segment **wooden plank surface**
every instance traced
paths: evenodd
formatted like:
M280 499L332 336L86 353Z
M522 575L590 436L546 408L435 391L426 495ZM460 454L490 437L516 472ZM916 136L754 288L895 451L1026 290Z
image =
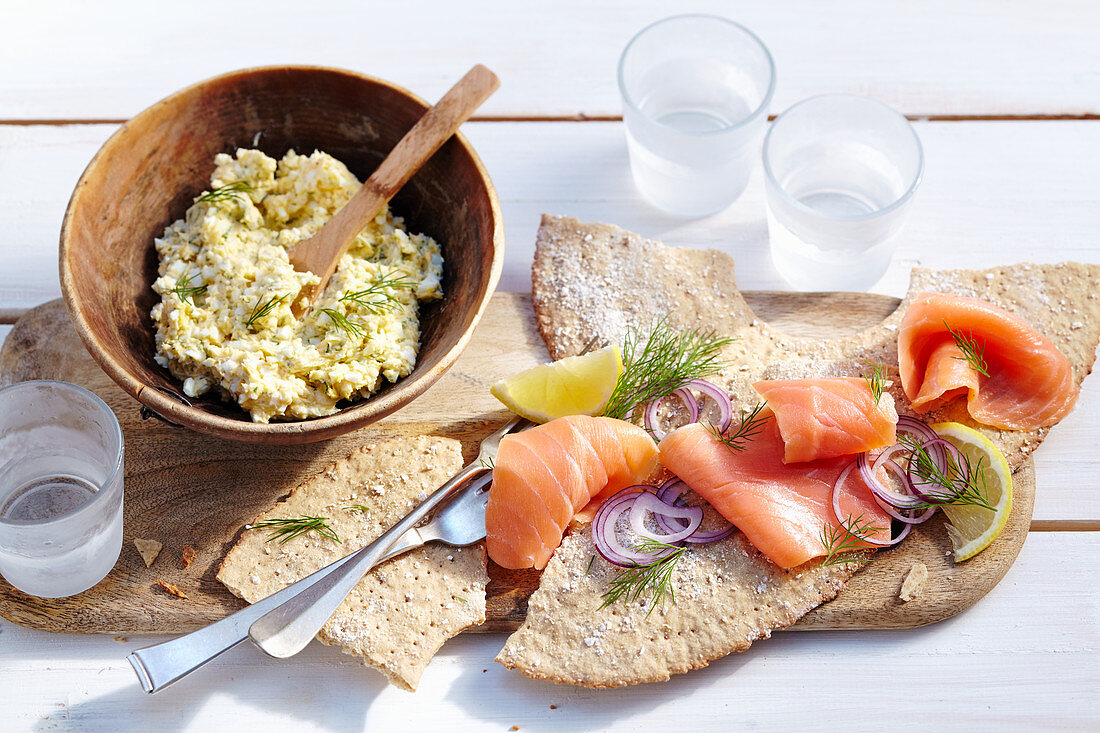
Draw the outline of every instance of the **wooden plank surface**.
M485 61L504 77L494 115L532 119L618 111L612 66L624 39L647 20L676 12L711 11L735 17L760 32L776 57L780 75L773 111L818 91L853 91L877 96L910 114L1020 116L1095 115L1100 104L1100 7L1089 0L887 3L871 0L737 4L708 0L676 8L656 2L447 3L429 0L382 4L337 0L307 8L277 0L261 8L200 0L181 8L119 1L95 5L51 0L5 7L0 69L0 308L26 308L56 296L56 236L67 195L99 142L68 147L66 135L105 137L112 126L42 128L3 124L3 120L121 120L164 94L204 76L251 63L295 61L337 64L391 78L427 97L438 96L463 68ZM123 657L136 643L101 635L58 635L24 629L0 619L0 715L5 730L265 730L290 726L299 731L372 730L544 730L798 730L866 727L950 730L1094 730L1100 728L1100 532L1065 531L1100 521L1100 463L1089 418L1100 408L1100 383L1089 378L1077 410L1053 432L1035 459L1040 485L1034 528L1027 545L1004 581L974 608L941 624L910 631L785 634L670 683L603 692L537 684L491 663L503 637L467 634L445 645L412 698L332 649L313 645L292 661L277 662L248 647L232 651L195 676L152 699L142 697ZM916 262L938 267L1066 258L1097 262L1100 137L1093 122L951 122L918 126L928 157L927 175L893 267L876 291L900 296L907 268ZM737 257L742 287L771 288L759 177L728 213L698 221L671 220L649 209L630 188L619 130L604 123L558 124L567 132L554 139L548 126L466 125L502 194L509 242L505 290L525 290L531 242L542 210L608 221L678 244L722 247ZM889 670L901 678L920 712L910 714L872 689L859 694L841 671Z
M158 633L192 631L245 606L214 579L224 553L238 538L241 527L307 478L357 447L389 438L431 433L460 439L467 459L475 457L480 440L508 418L487 390L494 381L547 359L526 295L497 294L465 353L448 373L423 396L385 420L337 439L307 446L254 446L233 443L138 419L136 403L115 386L84 352L60 300L39 307L22 319L0 353L0 383L48 377L81 384L102 396L120 418L127 447L124 551L111 574L96 587L75 597L52 600L32 598L0 582L0 616L42 630L93 633ZM978 557L959 566L948 558L950 546L942 520L936 519L918 527L900 547L879 554L835 601L813 611L801 624L805 629L902 628L934 623L968 608L996 585L1018 555L1028 532L1035 490L1034 474L1029 464L1016 474L1014 512L997 543ZM837 336L875 324L895 309L897 300L875 295L763 293L748 301L759 314L800 335ZM527 600L538 584L538 573L508 571L491 564L485 623L479 631L516 630L526 614ZM896 599L901 580L916 561L924 563L931 574L919 599L903 604ZM146 568L130 544L135 537L157 539L165 544L155 568ZM155 583L168 580L186 592L187 601L165 594ZM178 558L185 544L198 551L193 568L183 568Z
M928 158L928 172L905 229L900 234L898 255L874 292L902 296L912 266L977 268L1022 261L1100 260L1100 209L1095 202L1100 186L1100 167L1081 163L1100 158L1100 121L942 122L917 124ZM762 185L757 171L745 195L726 212L696 221L665 216L638 199L627 171L621 127L613 123L483 123L466 124L465 130L487 165L501 197L507 236L507 251L501 291L528 291L530 261L539 219L543 211L614 223L675 245L717 248L736 259L739 285L746 289L786 289L769 259ZM58 296L56 239L64 209L78 174L115 125L0 126L0 221L14 223L0 237L0 307L29 307ZM1035 516L1040 521L1100 521L1100 460L1090 417L1100 412L1100 379L1086 379L1078 408L1054 430L1035 462L1043 489L1037 497Z
M0 119L125 119L169 93L208 76L246 66L279 63L304 63L340 66L387 78L433 101L473 63L484 63L499 74L504 86L481 113L494 116L583 117L618 115L620 108L615 76L618 56L633 34L654 20L681 12L715 13L746 24L764 40L775 58L779 79L772 110L777 113L799 99L818 93L841 91L872 95L910 115L1079 115L1100 112L1100 23L1089 0L1050 0L1040 3L981 0L883 4L875 0L802 0L732 4L718 0L700 0L678 7L659 0L529 3L475 0L459 3L323 3L312 6L306 23L300 3L272 0L258 13L253 6L198 0L167 16L147 3L129 0L92 4L56 1L14 4L5 14L6 42L0 46Z
M215 730L376 731L480 730L505 731L628 731L850 730L854 720L865 730L1005 731L1083 731L1100 729L1100 629L1098 625L1100 533L1032 533L1019 558L1002 583L971 609L942 623L909 631L785 633L666 683L603 691L534 682L491 661L504 643L503 635L464 635L448 642L429 666L415 696L385 684L384 678L330 647L314 644L291 661L273 660L245 644L152 699L140 696L125 656L131 649L167 639L45 634L0 622L0 690L10 690L4 720L11 730L211 731ZM907 702L899 703L880 689L901 685Z
M906 290L912 266L981 268L1022 261L1052 262L1067 258L1096 263L1100 255L1095 233L1100 230L1100 208L1094 204L1100 187L1100 166L1083 165L1081 161L1100 159L1100 121L932 122L915 124L925 149L927 172L905 227L899 235L897 254L886 275L871 291L900 297ZM739 285L746 290L788 290L773 267L768 252L763 183L758 167L744 195L725 212L701 219L685 219L663 214L640 199L630 178L622 126L617 123L481 123L462 127L484 161L499 193L506 226L507 255L499 289L506 292L528 292L535 233L542 213L572 215L584 221L605 221L673 245L722 249L736 259ZM31 307L58 296L57 247L61 219L77 178L115 125L20 126L0 125L0 218L7 226L0 238L0 307Z

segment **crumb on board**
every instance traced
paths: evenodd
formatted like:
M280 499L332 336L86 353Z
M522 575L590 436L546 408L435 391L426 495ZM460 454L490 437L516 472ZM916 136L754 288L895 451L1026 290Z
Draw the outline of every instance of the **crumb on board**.
M113 640L117 642L124 643L128 641L128 638L124 636L115 636L114 635Z
M195 559L197 554L194 548L189 545L184 545L181 555L181 560L182 564L185 569L189 567Z
M928 570L926 564L919 562L913 565L908 572L901 586L898 597L900 601L907 602L917 597L922 589L924 584L928 577Z
M188 599L188 596L177 586L162 579L158 579L156 584L169 594L176 596L182 599Z
M151 566L157 557L164 544L156 540L136 538L133 541L134 546L144 562L147 568Z

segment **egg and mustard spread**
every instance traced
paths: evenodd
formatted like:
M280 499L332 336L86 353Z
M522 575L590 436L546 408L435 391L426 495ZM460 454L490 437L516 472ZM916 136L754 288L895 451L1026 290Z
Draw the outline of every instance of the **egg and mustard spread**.
M413 371L419 346L418 302L441 299L442 258L439 244L429 236L407 232L402 219L385 210L359 234L315 305L296 320L290 309L296 300L306 307L309 289L319 281L315 274L295 271L288 260L288 248L314 234L362 185L343 163L320 151L304 157L291 150L278 161L257 150L238 149L235 156L217 154L210 190L198 197L183 218L172 223L155 242L160 264L153 288L162 298L150 312L156 327L156 361L183 382L183 393L195 398L215 389L238 402L256 422L324 416L337 412L337 403L366 397Z

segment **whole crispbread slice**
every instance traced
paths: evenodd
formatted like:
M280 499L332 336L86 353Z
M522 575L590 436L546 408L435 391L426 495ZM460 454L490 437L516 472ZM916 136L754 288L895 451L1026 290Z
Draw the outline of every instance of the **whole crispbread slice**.
M232 592L250 603L261 599L373 541L463 467L460 442L447 438L425 436L395 439L359 449L294 489L288 497L255 520L304 516L325 517L342 542L310 533L281 544L264 529L247 529L223 561L217 577ZM323 643L335 645L385 674L394 684L413 691L430 659L443 643L466 628L484 622L487 577L483 547L457 548L433 545L411 550L368 573L323 627L318 637Z
M851 565L824 567L815 562L785 573L753 549L742 535L692 551L681 560L674 579L677 604L651 610L640 604L618 602L601 610L602 595L615 569L594 556L589 527L576 527L550 562L530 603L526 622L508 641L497 660L532 677L594 687L607 687L662 680L748 646L835 596L854 571ZM896 378L898 325L909 297L885 322L863 332L829 341L782 334L756 318L735 285L733 260L720 252L667 247L614 226L582 223L570 218L544 216L538 235L533 271L533 301L539 329L554 358L577 354L592 337L620 344L629 328L643 328L666 315L674 329L705 327L736 339L722 354L729 366L711 380L729 389L736 407L750 407L761 400L750 384L763 378L861 375L864 359L892 366L895 379L891 389L902 413L909 411ZM1100 333L1100 303L1095 292L1100 275L1100 266L1065 263L1058 265L1018 265L982 271L913 271L910 294L929 290L969 295L987 300L1019 314L1052 339L1072 363L1078 385L1091 370ZM933 421L951 420L974 426L996 442L1016 469L1039 444L1047 431L1014 432L975 425L960 402L925 417Z

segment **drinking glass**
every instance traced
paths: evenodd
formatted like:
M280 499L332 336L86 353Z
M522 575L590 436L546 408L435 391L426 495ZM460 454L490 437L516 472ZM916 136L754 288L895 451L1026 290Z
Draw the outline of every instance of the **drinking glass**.
M681 15L658 21L639 32L626 47L619 62L618 77L632 173L637 188L650 203L666 211L683 216L705 216L725 209L743 192L758 155L769 105L775 86L775 68L769 52L759 38L739 24L711 15Z
M830 94L806 99L792 106L774 121L764 141L763 156L771 254L775 267L787 282L801 290L867 290L886 272L897 243L894 237L904 221L922 177L923 155L919 137L904 116L878 101L856 95Z
M73 595L91 587L105 577L117 561L122 544L123 466L123 436L115 415L101 399L82 387L62 382L41 380L18 383L0 390L0 573L11 585L31 595L50 598Z

